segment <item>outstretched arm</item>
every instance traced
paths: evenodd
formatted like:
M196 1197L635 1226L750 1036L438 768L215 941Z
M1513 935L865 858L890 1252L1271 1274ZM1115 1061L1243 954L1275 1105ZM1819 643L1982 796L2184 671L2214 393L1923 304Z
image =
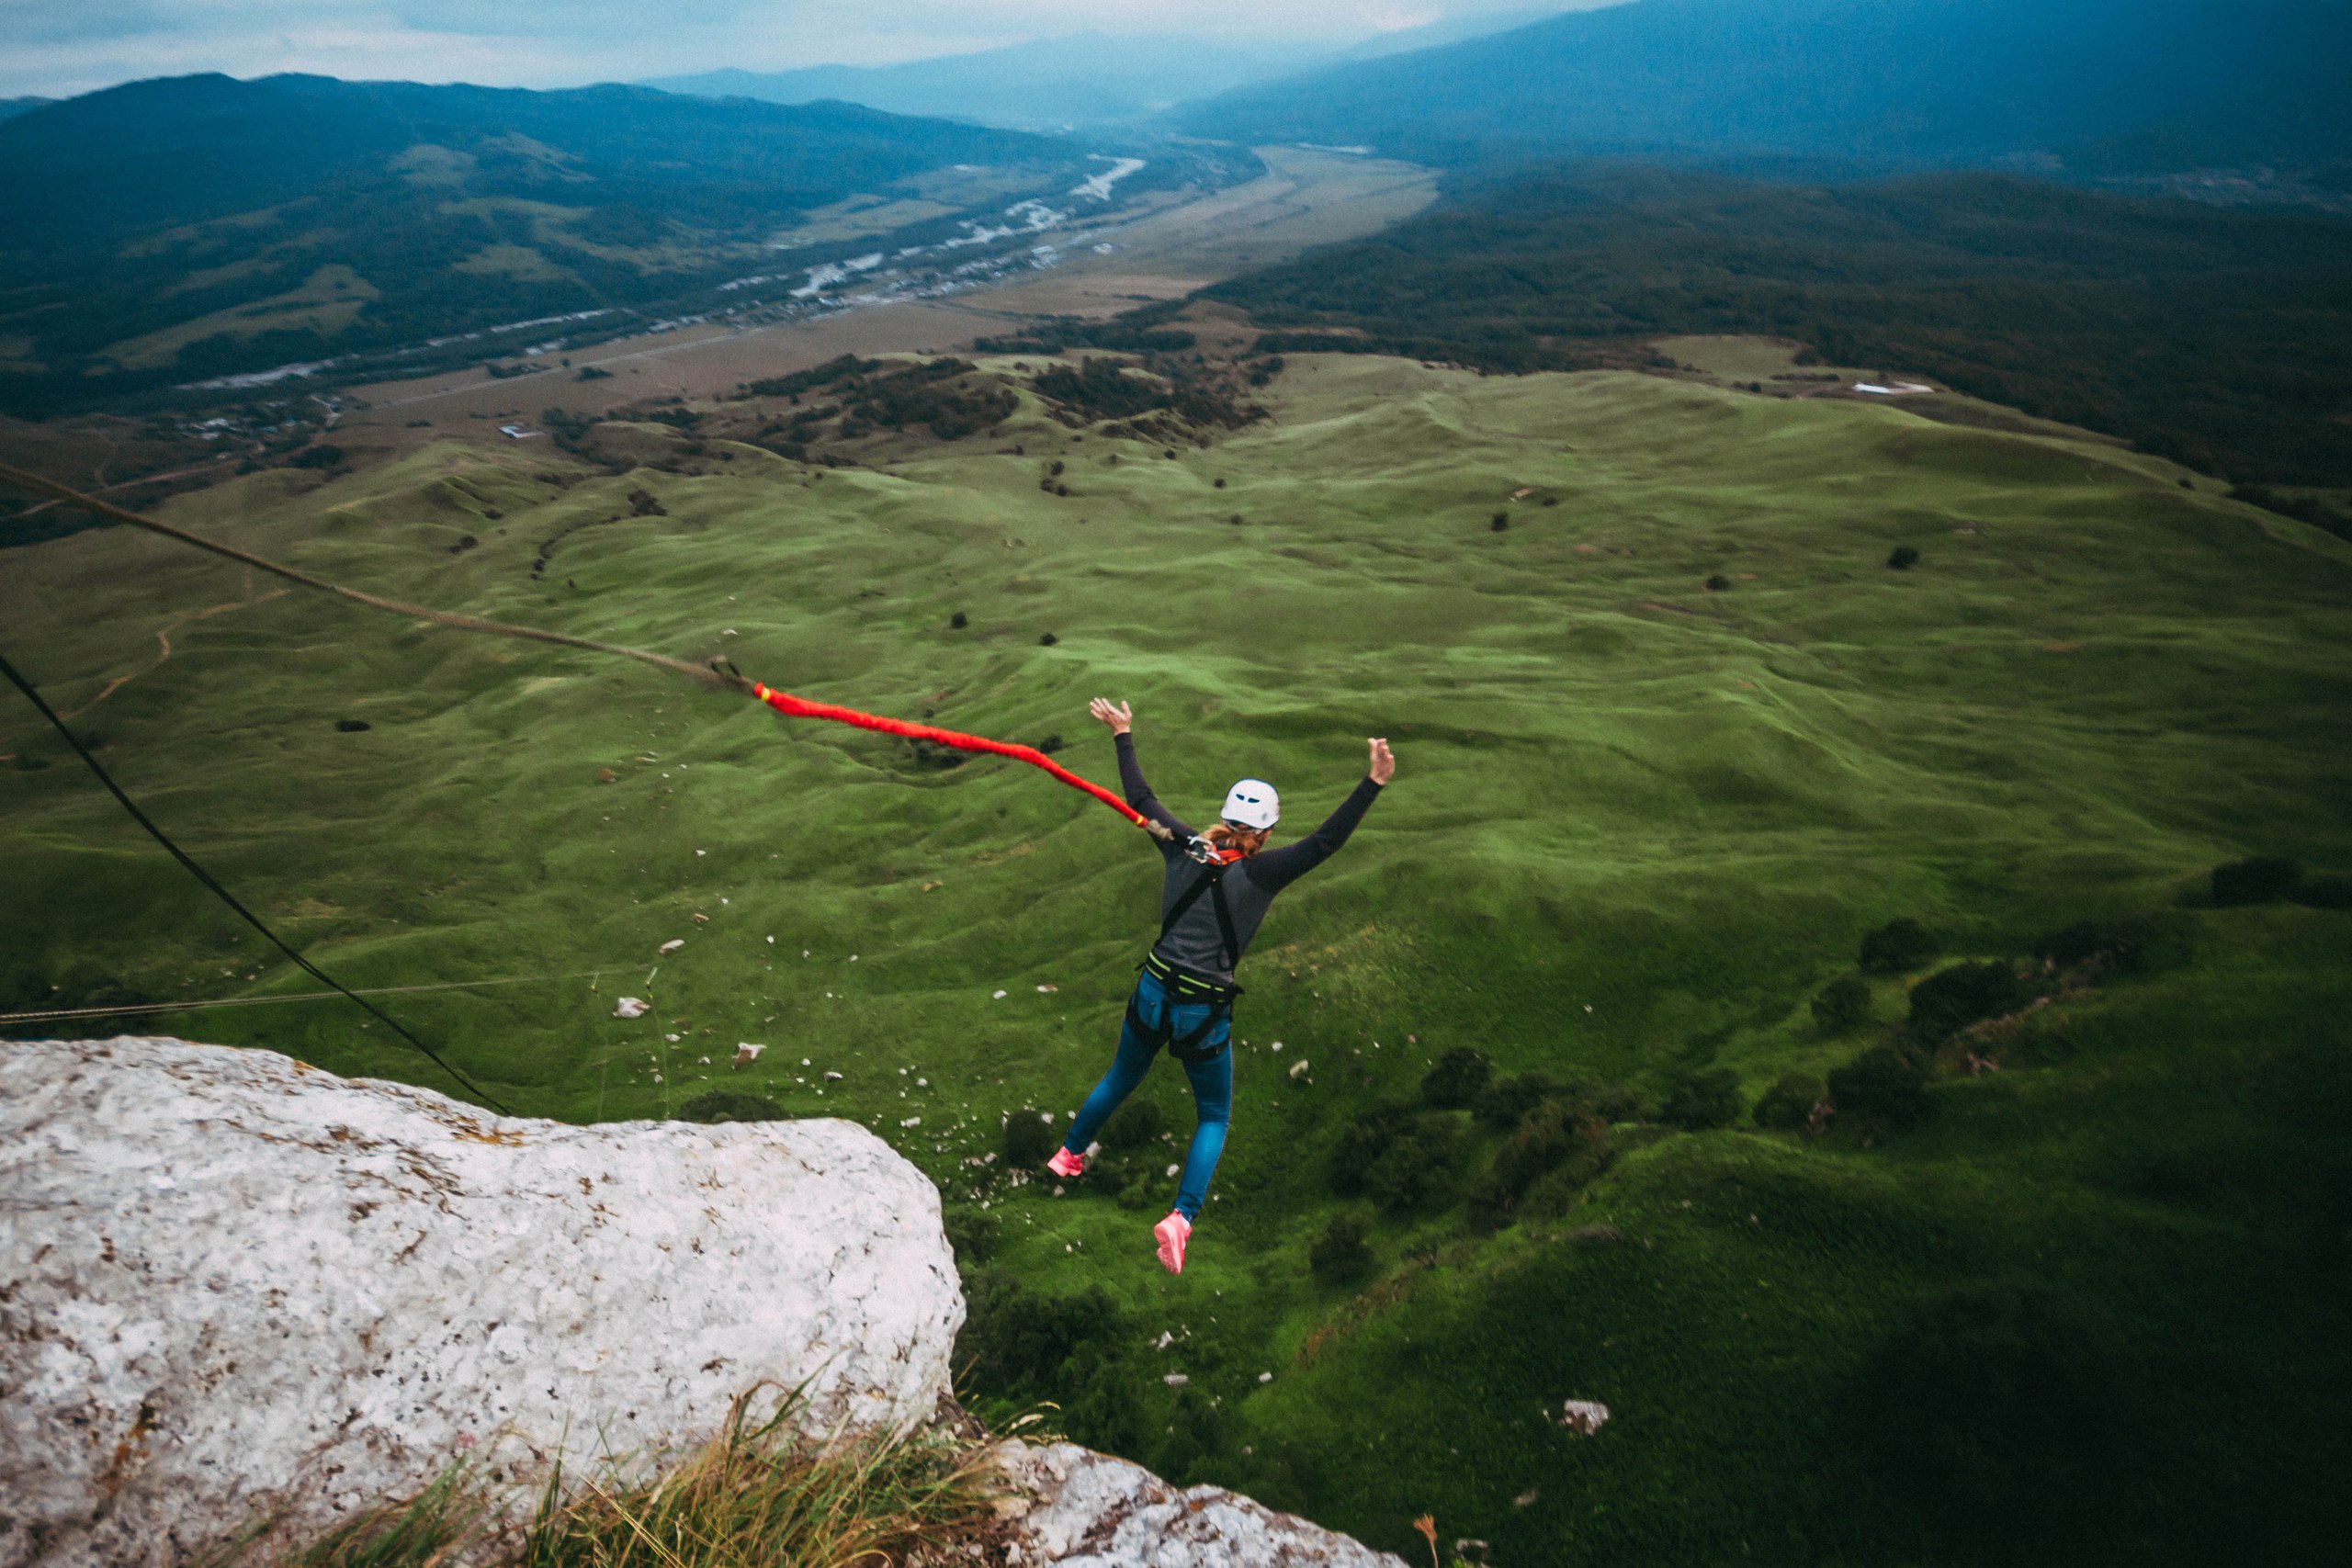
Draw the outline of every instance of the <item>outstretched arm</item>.
M1171 853L1193 837L1194 830L1167 811L1153 794L1140 769L1131 735L1132 716L1130 707L1097 697L1090 705L1090 716L1114 730L1123 792L1129 806L1178 836L1174 843L1159 842L1163 854Z
M1346 800L1315 830L1297 842L1258 854L1249 861L1249 879L1272 896L1316 867L1342 847L1395 772L1395 761L1385 739L1371 739L1368 773Z

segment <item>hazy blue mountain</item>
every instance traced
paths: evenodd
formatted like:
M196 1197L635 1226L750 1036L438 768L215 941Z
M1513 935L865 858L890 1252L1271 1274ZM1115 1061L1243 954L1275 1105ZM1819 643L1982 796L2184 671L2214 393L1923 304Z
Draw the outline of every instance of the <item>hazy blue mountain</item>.
M1384 34L1347 50L1329 52L1280 45L1245 51L1183 37L1122 37L1091 33L885 66L823 65L770 73L729 69L649 80L641 85L674 93L752 98L789 105L837 99L901 114L946 117L1014 128L1051 130L1144 119L1184 102L1300 70L1427 48L1521 25L1550 12L1539 6L1523 11L1462 17Z
M5 120L43 107L55 101L46 97L28 96L10 98L0 98L0 120Z
M880 67L826 65L771 73L729 69L649 81L645 85L680 94L752 98L786 105L836 100L903 114L944 117L1019 128L1049 130L1142 118L1185 101L1308 64L1304 52L1245 52L1178 38L1114 38L1091 34Z
M31 412L120 391L394 346L492 324L647 304L782 260L770 243L802 213L861 192L914 193L903 181L920 180L933 227L951 234L962 209L1069 188L1088 149L1037 136L831 103L800 107L693 97L616 85L551 93L281 76L251 82L205 75L133 83L0 120L0 335L15 366L0 378L0 404Z
M1452 157L1516 146L1588 152L1818 158L1891 164L1961 164L2075 152L2111 171L2263 158L2324 161L2352 152L2352 96L2343 85L2352 56L2352 6L2335 0L1637 0L1617 7L1565 15L1493 37L1252 85L1175 112L1173 125L1202 136L1370 144L1412 156Z

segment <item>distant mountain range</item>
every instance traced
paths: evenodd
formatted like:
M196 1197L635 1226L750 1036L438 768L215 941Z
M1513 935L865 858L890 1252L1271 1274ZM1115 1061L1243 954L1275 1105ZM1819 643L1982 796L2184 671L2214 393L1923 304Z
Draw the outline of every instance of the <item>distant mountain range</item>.
M1171 127L1202 137L1370 145L1399 156L1453 163L1501 154L1575 152L1834 162L1856 168L1999 163L2113 175L2271 161L2313 165L2352 156L2352 6L2337 0L1636 0L1627 5L1560 16L1497 36L1244 86L1170 113Z
M0 404L28 412L135 389L447 336L499 323L620 310L754 271L789 271L796 249L888 231L899 244L952 236L963 216L1063 192L1102 167L1069 141L836 104L798 107L675 96L628 85L544 92L278 76L250 82L204 75L140 82L0 119ZM865 219L805 220L853 198Z
M1334 52L1273 48L1243 51L1182 37L1116 37L1091 33L885 66L826 65L768 73L732 69L652 79L639 85L676 93L710 96L740 96L791 105L834 99L901 114L944 117L1038 131L1129 122L1243 85L1312 67L1379 58L1514 27L1560 8L1548 6L1510 13L1489 13L1385 33L1354 48Z

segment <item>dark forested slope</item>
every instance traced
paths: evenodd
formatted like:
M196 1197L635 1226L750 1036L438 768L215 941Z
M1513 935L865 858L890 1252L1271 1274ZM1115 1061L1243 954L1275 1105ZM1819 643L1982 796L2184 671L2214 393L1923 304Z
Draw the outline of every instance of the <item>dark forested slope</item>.
M2352 152L2352 111L2341 85L2352 49L2352 8L2328 0L1636 0L1633 4L1559 17L1502 35L1250 86L1180 111L1179 123L1202 136L1373 144L1386 153L1452 161L1472 149L1535 144L1589 152L1792 156L1899 164L1973 163L2021 154L2075 159L2108 172L2152 158L2164 169L2259 159L2326 162Z
M1668 333L1759 333L1799 338L1827 362L1922 372L1988 400L2114 434L2233 479L2319 485L2352 484L2352 377L2340 350L2352 337L2352 226L2330 220L2127 198L1994 175L1935 175L1883 184L1802 187L1605 164L1571 166L1462 185L1444 206L1380 235L1220 285L1210 292L1280 332L1269 346L1368 346L1510 370L1591 365L1600 345Z
M767 254L766 242L797 213L929 172L969 164L999 207L1031 186L1059 185L1083 152L1054 140L833 104L797 106L701 99L619 85L546 92L280 76L248 82L209 75L141 82L39 108L0 123L0 197L11 218L0 243L0 399L34 412L62 397L130 389L657 297Z

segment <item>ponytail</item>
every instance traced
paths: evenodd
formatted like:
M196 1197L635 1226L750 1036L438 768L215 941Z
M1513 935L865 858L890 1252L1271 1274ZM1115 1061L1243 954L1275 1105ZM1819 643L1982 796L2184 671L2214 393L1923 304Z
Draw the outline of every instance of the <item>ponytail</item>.
M1236 852L1245 858L1261 852L1269 837L1270 829L1242 828L1230 823L1220 821L1207 829L1202 836L1220 851Z

